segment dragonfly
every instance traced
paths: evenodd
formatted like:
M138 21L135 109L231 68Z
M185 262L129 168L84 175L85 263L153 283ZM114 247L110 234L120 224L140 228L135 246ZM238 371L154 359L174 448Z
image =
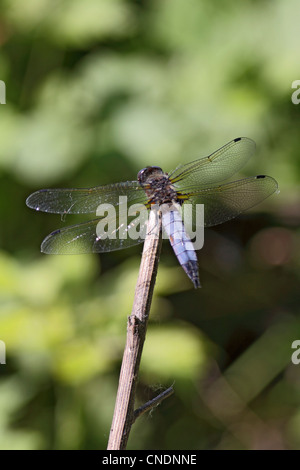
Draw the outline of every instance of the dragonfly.
M187 221L182 210L188 203L192 209L191 215L195 215L195 208L200 204L204 205L204 220L203 227L211 227L233 219L247 210L258 204L278 190L278 185L275 179L266 175L253 176L233 181L225 182L243 167L255 151L255 141L246 137L239 136L209 155L179 166L167 174L159 166L149 166L139 171L136 181L129 181L90 188L70 189L41 189L31 194L26 201L27 206L38 211L59 214L63 216L70 214L97 214L94 219L58 229L48 235L41 244L41 251L48 254L101 253L130 247L144 241L147 218L140 220L138 216L129 220L123 217L128 214L128 206L137 205L147 212L153 208L163 206L170 209L162 212L162 226L180 264L196 288L200 287L197 256L191 237L185 227ZM108 205L114 209L113 214L105 218L103 213L99 214L99 207ZM98 231L99 224L105 219L106 230ZM136 229L139 224L140 232Z

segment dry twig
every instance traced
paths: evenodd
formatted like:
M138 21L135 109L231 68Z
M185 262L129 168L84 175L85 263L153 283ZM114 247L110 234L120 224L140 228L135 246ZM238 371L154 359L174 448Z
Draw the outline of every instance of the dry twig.
M151 209L148 223L147 234L144 245L139 274L136 287L134 301L131 315L128 319L127 328L127 337L123 357L119 380L119 384L107 450L118 450L125 449L126 447L131 427L136 418L146 411L154 407L170 395L173 391L172 387L138 409L134 412L134 403L136 387L141 356L144 343L153 291L156 277L161 246L162 241L161 236L161 213Z

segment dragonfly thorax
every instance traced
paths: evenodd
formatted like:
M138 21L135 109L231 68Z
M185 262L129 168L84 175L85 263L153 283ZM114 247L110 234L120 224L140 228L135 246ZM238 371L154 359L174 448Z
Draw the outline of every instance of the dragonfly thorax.
M153 204L158 204L158 205L177 202L178 198L177 193L169 178L168 174L163 172L162 168L155 166L147 167L141 170L138 174L138 181L145 191L150 203Z

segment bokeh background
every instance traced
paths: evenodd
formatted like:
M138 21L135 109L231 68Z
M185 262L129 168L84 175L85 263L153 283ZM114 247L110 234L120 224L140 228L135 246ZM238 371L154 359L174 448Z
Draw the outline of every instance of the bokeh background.
M163 245L137 393L137 407L174 383L175 394L154 411L135 422L128 444L128 449L300 449L300 365L291 363L292 342L300 338L299 301L299 255L300 107L291 102L292 82L299 79L300 5L297 0L254 1L164 0L2 0L0 10L0 79L6 83L6 104L0 105L0 339L6 343L6 365L0 365L0 448L5 449L105 449L108 440L126 331L126 322L131 310L142 246L101 255L49 256L40 253L40 241L53 230L81 219L37 213L24 206L29 193L44 187L84 187L135 179L138 170L149 164L162 166L166 171L199 157L207 155L238 135L255 139L258 151L243 171L243 175L268 174L279 180L280 192L240 218L206 231L204 248L198 253L202 289L195 291L179 265L167 241Z

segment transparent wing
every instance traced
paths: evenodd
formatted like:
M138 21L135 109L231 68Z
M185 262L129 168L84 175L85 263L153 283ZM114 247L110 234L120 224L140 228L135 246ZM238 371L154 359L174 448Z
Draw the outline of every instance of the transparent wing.
M234 218L240 214L258 204L275 192L278 188L277 181L270 176L261 175L243 179L222 185L201 190L194 190L190 187L189 197L183 206L183 215L185 223L192 227L201 225L196 222L196 204L204 204L204 226L207 227L220 224ZM185 207L190 204L189 208Z
M96 213L98 207L102 204L111 204L117 207L120 203L119 196L126 196L128 205L139 203L146 203L147 199L144 191L136 180L131 182L126 182L86 189L42 189L30 195L26 201L27 206L33 209L45 212L63 214Z
M49 234L42 243L41 247L41 251L48 254L68 254L91 253L99 253L113 251L129 247L143 242L147 231L148 211L144 205L142 205L139 212L123 221L120 212L115 218L114 214L106 217L96 219L83 223L59 229Z
M178 168L169 174L171 180L177 188L184 189L188 186L195 185L204 187L214 183L228 179L241 168L242 168L255 151L255 142L249 138L244 137L237 138L228 143L207 157L201 158Z

